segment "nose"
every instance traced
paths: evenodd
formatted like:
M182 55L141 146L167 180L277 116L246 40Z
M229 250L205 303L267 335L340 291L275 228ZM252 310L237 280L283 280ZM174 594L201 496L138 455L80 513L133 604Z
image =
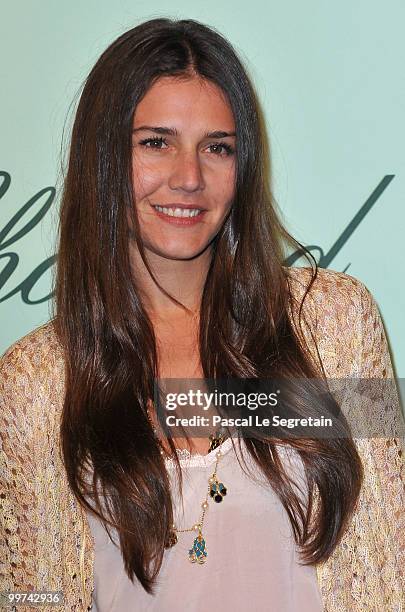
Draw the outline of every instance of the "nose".
M197 152L193 151L179 151L174 159L169 179L169 187L174 190L183 190L187 192L194 192L204 188L204 182L200 160Z

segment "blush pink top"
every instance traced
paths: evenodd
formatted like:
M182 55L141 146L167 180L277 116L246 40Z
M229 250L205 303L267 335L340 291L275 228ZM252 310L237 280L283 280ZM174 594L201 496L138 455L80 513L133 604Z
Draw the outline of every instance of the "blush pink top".
M261 480L255 483L240 467L231 441L228 437L220 447L223 454L218 463L217 478L228 490L222 502L217 503L209 496L202 533L206 543L207 558L204 564L192 563L187 555L197 533L192 531L178 534L178 541L175 546L165 551L155 596L148 595L135 577L133 585L125 573L116 532L112 531L114 544L98 519L89 513L87 515L95 542L93 612L174 612L180 610L191 612L201 612L216 608L227 611L273 612L317 612L323 610L315 567L301 566L288 517L281 503L256 466L253 473ZM178 490L173 460L165 459L172 485L175 523L179 529L192 527L200 518L201 506L208 489L208 480L214 471L217 449L206 455L191 455L187 450L178 452L183 473L183 490L184 508L173 492ZM282 458L305 499L306 487L302 462L298 454L290 448L278 447ZM247 451L243 453L250 468L253 461ZM236 439L234 448L239 452Z

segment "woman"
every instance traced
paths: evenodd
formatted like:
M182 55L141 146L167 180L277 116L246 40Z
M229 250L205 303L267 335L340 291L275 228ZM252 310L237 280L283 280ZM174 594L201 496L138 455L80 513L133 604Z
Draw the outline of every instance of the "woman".
M54 319L11 346L2 358L2 491L0 499L3 517L2 590L64 591L64 610L202 610L218 603L223 610L400 610L403 603L404 515L403 459L397 437L353 440L349 435L327 439L246 437L237 443L213 432L214 438L160 436L154 394L155 379L239 379L394 378L386 340L376 304L364 284L348 275L331 271L284 267L285 245L302 248L281 225L267 183L267 153L258 106L251 84L231 45L213 29L192 20L153 19L123 34L102 54L87 79L76 114L62 201ZM297 395L302 414L309 414L314 407ZM395 401L385 407L393 416Z

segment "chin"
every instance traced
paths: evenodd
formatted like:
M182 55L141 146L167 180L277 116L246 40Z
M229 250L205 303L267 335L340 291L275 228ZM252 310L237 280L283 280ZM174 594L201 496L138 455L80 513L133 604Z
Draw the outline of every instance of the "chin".
M192 246L187 247L184 245L173 246L170 248L158 248L153 250L156 254L164 258L174 260L188 260L197 257L203 253L207 248L209 244L197 246L191 247Z
M202 254L205 249L201 250L190 250L188 251L184 250L180 250L176 252L162 252L161 255L167 259L176 260L184 260L184 261L193 259L197 257Z

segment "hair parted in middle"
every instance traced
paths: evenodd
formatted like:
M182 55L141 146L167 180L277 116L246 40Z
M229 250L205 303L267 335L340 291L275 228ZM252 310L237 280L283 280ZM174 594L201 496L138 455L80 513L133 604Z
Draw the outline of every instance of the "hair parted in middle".
M143 96L158 79L168 76L186 80L194 75L216 84L225 94L234 115L236 130L236 191L228 216L212 243L212 257L202 295L198 347L205 378L311 379L324 376L322 364L306 351L304 335L300 331L304 300L316 277L317 267L311 255L285 230L269 185L269 156L262 115L251 81L231 44L213 28L194 20L155 18L126 31L104 51L86 79L74 121L60 213L54 325L64 351L66 365L65 396L60 432L62 452L70 487L81 506L94 512L106 525L117 529L126 572L132 581L136 576L147 592L151 594L162 562L166 537L174 519L169 480L159 445L147 416L147 404L154 396L154 384L159 375L155 333L131 265L129 241L134 240L152 277L142 243L134 198L132 167L132 125L134 113ZM341 538L358 498L362 479L362 464L352 439L346 435L335 439L282 439L244 438L246 448L287 511L304 562L312 565L328 558ZM299 309L299 325L294 324L288 311L294 303L285 262L287 245L300 250L314 267ZM277 452L277 445L294 447L305 466L309 497L305 508ZM297 395L297 411L304 416L339 409L331 395L315 406ZM181 480L181 471L172 438L168 440ZM92 481L90 489L81 469L91 466ZM94 497L95 506L89 505L88 497ZM99 489L106 499L101 504Z

